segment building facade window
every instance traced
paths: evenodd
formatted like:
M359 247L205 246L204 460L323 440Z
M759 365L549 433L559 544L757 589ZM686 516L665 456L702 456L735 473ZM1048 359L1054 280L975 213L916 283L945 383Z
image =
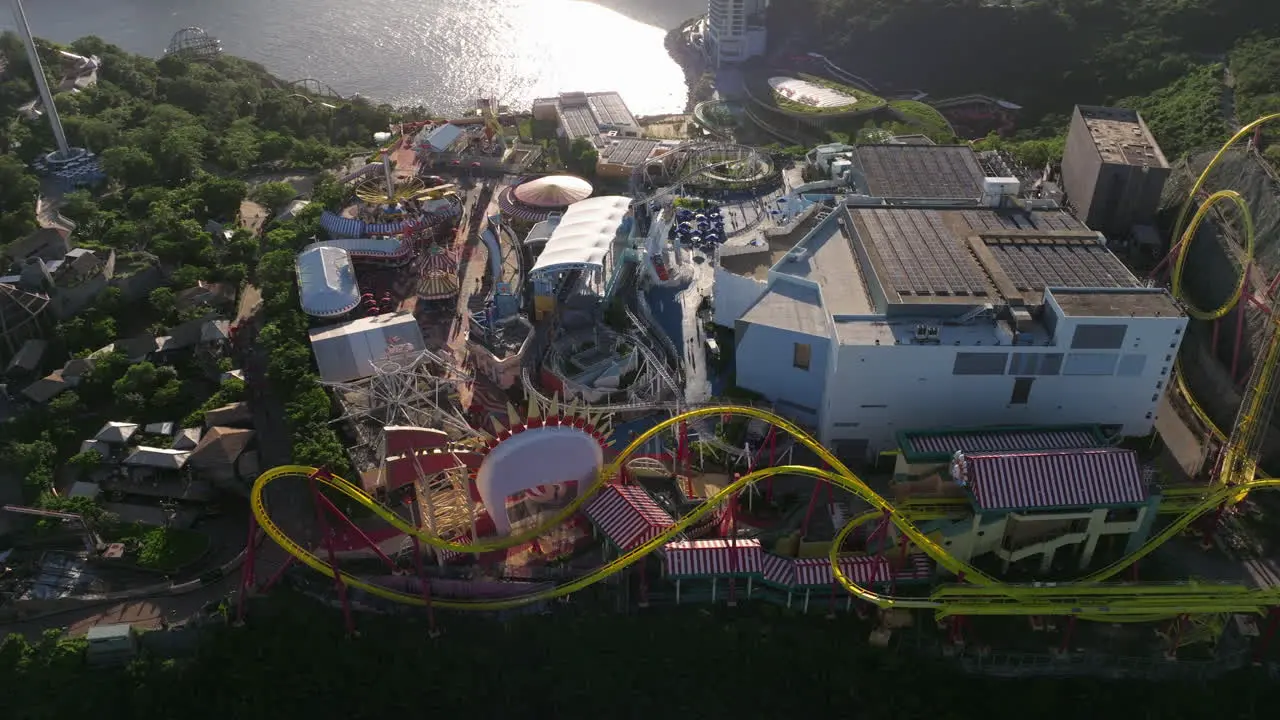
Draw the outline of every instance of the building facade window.
M806 343L795 343L793 353L793 367L807 371L810 369L811 359L811 346Z
M1028 403L1031 390L1035 378L1029 377L1017 377L1014 382L1010 403L1014 405L1022 405Z

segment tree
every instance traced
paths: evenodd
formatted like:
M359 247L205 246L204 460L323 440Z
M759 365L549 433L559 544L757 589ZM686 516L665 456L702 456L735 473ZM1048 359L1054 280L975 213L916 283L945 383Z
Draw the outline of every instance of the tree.
M248 187L243 181L233 178L224 178L205 174L193 187L203 204L205 217L226 222L238 217L241 205L248 193Z
M35 227L35 200L39 190L39 182L18 158L8 154L0 156L0 245L19 239L32 231Z
M172 288L166 287L160 287L151 291L148 296L149 303L152 307L161 317L166 319L171 317L176 309L176 295Z
M596 167L598 160L598 153L595 147L590 141L583 138L576 138L570 146L568 156L565 160L566 168L578 175L589 178L594 178L596 173Z
M150 155L139 147L119 146L108 149L101 154L102 168L110 178L126 186L142 186L158 181L156 164Z
M268 182L257 186L251 191L250 196L253 200L268 208L273 213L279 212L291 201L298 196L297 190L288 182Z

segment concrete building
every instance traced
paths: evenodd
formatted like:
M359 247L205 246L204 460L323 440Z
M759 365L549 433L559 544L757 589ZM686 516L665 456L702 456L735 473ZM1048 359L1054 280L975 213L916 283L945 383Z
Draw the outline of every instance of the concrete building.
M721 256L715 269L715 322L735 330L736 383L762 394L798 421L816 428L821 439L847 457L871 456L896 446L895 432L930 427L1096 424L1125 435L1148 435L1186 326L1187 318L1165 290L1145 288L1106 248L1100 235L1058 209L1030 209L1015 202L1016 182L987 178L979 200L923 200L930 192L955 193L900 177L892 184L918 199L900 203L855 196L806 209L782 232L769 237L767 253ZM886 180L871 177L871 187Z
M767 37L765 23L769 0L709 0L704 46L708 59L714 67L742 62L765 54Z
M1150 224L1154 220L1164 186L1170 173L1169 165L1141 116L1134 110L1077 105L1073 112L1062 163L1062 179L1067 199L1087 226L1115 237L1126 236L1134 225Z
M532 111L535 119L556 122L559 134L570 142L580 138L595 141L603 136L609 138L627 137L634 138L640 137L641 131L638 123L620 95L615 91L601 92L577 92L563 93L554 98L539 98L534 100Z

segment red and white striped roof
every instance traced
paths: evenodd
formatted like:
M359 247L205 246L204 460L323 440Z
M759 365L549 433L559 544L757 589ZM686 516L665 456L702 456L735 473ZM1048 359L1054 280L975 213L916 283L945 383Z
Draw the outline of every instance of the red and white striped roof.
M784 557L765 552L762 556L761 571L763 580L768 583L788 587L794 584L795 574L792 558Z
M989 452L1093 448L1098 446L1098 440L1092 433L1085 430L1037 431L1023 431L921 434L907 433L904 438L909 446L903 450L923 454L953 454L957 452Z
M885 583L890 581L891 571L887 558L876 556L847 556L840 558L839 562L842 572L857 585L865 586L876 583ZM835 580L830 561L826 556L818 558L799 558L793 560L794 578L794 587L801 587L827 586L833 584Z
M1024 453L965 453L959 460L960 480L968 487L979 509L994 510L1136 504L1148 499L1136 453L1129 449L1094 449Z
M674 541L666 544L663 549L666 565L666 574L670 577L683 577L746 574L757 574L761 572L763 551L758 539L740 539L733 541L722 539L698 540Z
M639 486L607 485L601 489L585 508L585 512L599 530L616 546L624 551L632 549L659 534L674 524L670 515L654 502L651 496Z

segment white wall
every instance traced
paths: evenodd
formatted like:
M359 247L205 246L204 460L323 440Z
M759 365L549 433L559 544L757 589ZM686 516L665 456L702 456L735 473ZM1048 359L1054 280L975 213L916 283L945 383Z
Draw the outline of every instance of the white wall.
M1152 432L1159 396L1165 391L1186 319L1175 318L1123 318L1129 326L1122 350L1074 352L1089 355L1143 356L1141 371L1135 374L1073 375L1070 342L1077 318L1060 321L1053 346L1023 346L1011 347L935 345L844 345L839 348L826 393L823 440L868 439L870 453L891 448L897 431L935 427L1030 424L1040 425L1079 424L1119 425L1124 435L1139 436ZM1058 375L1035 376L1026 404L1011 404L1016 374L997 375L952 375L958 352L975 353L1063 353L1062 369ZM1111 325L1120 321L1115 317L1097 320ZM1131 371L1138 361L1130 359L1126 365ZM1097 367L1097 363L1084 363L1079 367Z
M715 267L714 272L713 303L713 323L724 327L733 328L736 321L744 315L763 295L767 289L766 283Z
M767 326L744 323L736 331L735 366L735 382L739 387L759 393L769 400L779 404L777 408L780 413L797 420L806 425L812 425L818 422L827 382L832 351L832 343L829 337L809 335ZM810 361L808 369L794 367L795 344L807 344L810 348Z

